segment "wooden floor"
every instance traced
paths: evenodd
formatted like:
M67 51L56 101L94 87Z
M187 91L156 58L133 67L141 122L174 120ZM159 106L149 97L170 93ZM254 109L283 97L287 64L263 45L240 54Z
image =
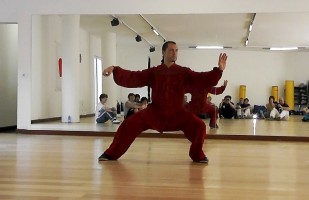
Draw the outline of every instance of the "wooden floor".
M309 199L309 146L307 142L261 141L229 140L205 140L204 149L210 160L209 165L193 163L188 156L189 142L182 138L156 138L138 137L126 154L117 161L98 162L97 158L111 143L113 137L87 136L35 135L8 133L0 133L0 200L18 199L25 200L52 200L57 199L72 200L85 199L83 200L102 199L120 200L127 199L177 199L242 200L259 200L263 199L286 200Z

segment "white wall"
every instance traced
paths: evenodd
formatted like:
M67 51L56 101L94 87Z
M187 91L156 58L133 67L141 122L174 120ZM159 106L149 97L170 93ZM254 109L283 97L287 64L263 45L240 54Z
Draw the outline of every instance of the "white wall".
M309 78L309 67L308 56L308 52L299 52L298 54L294 53L288 54L290 55L286 57L286 69L285 71L287 78L294 80L295 80L294 84L298 86L301 83L308 84Z
M17 52L18 48L17 44L18 32L18 24L0 24L0 127L4 127L15 126L17 125Z

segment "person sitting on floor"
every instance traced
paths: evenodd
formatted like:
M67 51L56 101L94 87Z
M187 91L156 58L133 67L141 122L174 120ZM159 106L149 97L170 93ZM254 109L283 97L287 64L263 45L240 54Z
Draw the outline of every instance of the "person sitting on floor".
M137 103L140 103L140 95L139 94L135 94L135 100L133 100Z
M270 112L270 117L271 119L282 120L289 120L289 111L291 110L289 106L289 105L284 102L284 98L282 97L279 98L279 103L275 105L277 106Z
M244 102L244 100L242 97L238 99L240 100L237 102L235 107L237 112L237 118L241 118L241 106Z
M243 103L239 105L238 109L237 107L237 114L238 118L245 119L251 118L252 117L251 114L251 105L249 104L249 100L250 99L246 98L243 101Z
M233 117L235 118L237 114L237 112L234 104L231 100L231 96L229 95L227 95L227 97L226 95L222 101L219 106L219 110L220 118L232 119Z
M303 117L302 121L307 122L309 121L309 107L307 107L303 109L304 113L304 117Z
M273 96L269 96L268 102L265 107L266 107L266 109L263 113L263 111L260 111L261 118L266 119L270 119L270 114L273 109L275 109L276 105L279 104L275 101L275 97Z
M140 100L140 106L139 111L143 109L147 108L148 104L148 99L146 97L142 97Z
M116 108L112 107L113 108L108 107L106 104L108 97L108 95L103 93L104 94L101 94L99 98L100 102L98 104L96 108L96 122L99 123L104 123L109 120L110 120L115 124L119 124L120 122L120 121L116 119L117 112Z
M125 103L124 110L124 114L125 114L124 118L127 118L137 112L139 111L137 110L141 108L139 107L141 107L139 103L135 102L136 97L133 93L129 93L128 95L128 99Z

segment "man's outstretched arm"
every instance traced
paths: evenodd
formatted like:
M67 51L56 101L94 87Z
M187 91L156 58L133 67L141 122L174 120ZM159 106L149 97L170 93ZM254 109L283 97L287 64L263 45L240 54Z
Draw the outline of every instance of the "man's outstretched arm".
M103 71L103 76L109 77L112 73L113 75L113 77L116 84L125 87L132 88L139 87L148 86L150 81L150 75L149 77L150 71L149 69L148 69L140 71L133 71L122 69L121 67L117 66L108 66L110 67L106 67Z

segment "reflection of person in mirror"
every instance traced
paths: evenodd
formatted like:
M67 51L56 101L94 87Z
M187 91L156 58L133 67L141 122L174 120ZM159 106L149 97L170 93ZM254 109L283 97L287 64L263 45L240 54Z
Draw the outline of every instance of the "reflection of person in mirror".
M309 121L309 107L305 107L303 110L304 114L304 116L302 120L302 121L307 122Z
M191 93L191 101L187 104L185 106L186 109L196 114L197 115L202 115L207 114L207 115L210 119L209 125L211 129L220 127L217 124L218 114L218 110L216 106L211 102L211 97L207 95L210 93L211 94L218 95L223 93L225 89L227 84L227 80L225 80L223 85L220 87L210 87L203 89L197 87L187 86L185 91L189 93Z
M117 115L116 108L112 107L113 108L108 107L106 104L108 97L108 95L103 93L104 94L101 94L99 98L100 102L97 104L96 111L96 122L99 123L104 123L109 120L110 120L115 124L117 124L121 122L117 120L116 115Z
M285 120L285 121L289 120L289 111L291 110L288 104L286 104L283 97L280 97L279 99L279 103L277 103L275 108L270 112L270 118L272 119L281 120Z
M161 65L140 71L132 71L123 69L118 66L111 66L104 69L103 75L107 76L113 73L114 80L118 85L131 88L149 86L152 90L152 102L144 109L136 113L122 123L119 127L112 143L106 151L99 157L99 161L116 160L122 156L128 149L137 136L142 132L148 129L154 129L161 133L164 131L176 131L181 130L187 139L192 143L189 151L189 155L194 162L208 163L208 160L203 151L203 146L206 133L206 127L204 122L191 112L185 110L183 106L183 100L185 92L185 86L190 84L194 87L208 87L215 86L221 77L226 65L227 54L220 54L218 66L207 72L194 72L189 68L181 66L175 63L177 59L178 49L175 42L169 41L162 46L163 61Z

